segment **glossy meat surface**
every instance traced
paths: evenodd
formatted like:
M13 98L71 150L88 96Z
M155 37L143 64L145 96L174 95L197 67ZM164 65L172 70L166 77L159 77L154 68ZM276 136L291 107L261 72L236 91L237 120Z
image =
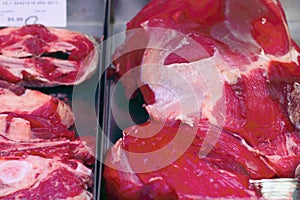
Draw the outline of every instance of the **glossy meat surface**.
M45 158L50 158L64 160L72 159L76 159L88 165L93 165L95 160L93 151L87 144L84 139L78 138L71 141L67 139L35 139L17 140L9 139L0 133L0 157L15 156L25 156L34 155L39 156Z
M58 99L35 90L26 89L22 94L17 95L11 90L0 87L0 101L4 102L0 108L0 128L3 132L1 133L6 133L12 137L19 137L13 135L18 134L20 129L27 133L27 138L55 138L59 137L74 138L76 134L72 131L68 130L74 123L74 116L69 106Z
M15 83L22 82L28 86L39 86L73 85L81 83L92 75L98 65L99 53L99 48L97 42L92 38L74 31L56 28L49 28L42 25L27 25L22 27L12 27L1 29L0 34L0 79Z
M70 160L67 162L62 162L58 160L51 159L47 159L37 156L29 156L25 158L19 157L0 157L0 180L1 186L0 199L34 199L81 199L85 200L92 199L92 194L85 189L92 183L92 175L91 170L82 165L81 163L75 160Z
M144 136L150 134L162 125L154 123L131 127L125 130L123 139L120 139L109 152L105 163L106 167L104 172L104 176L106 181L106 186L110 199L142 199L140 198L153 199L159 198L166 199L187 199L218 198L226 196L228 198L248 198L257 196L248 183L248 179L270 178L276 175L274 173L255 151L252 151L242 144L240 140L227 133L216 128L209 130L216 134L221 132L217 142L209 154L204 157L200 156L200 147L203 146L203 138L207 135L209 128L209 124L204 120L198 129L194 130L190 127L179 128L178 124L172 127L165 126L158 132L154 135L145 138ZM183 140L187 140L191 139L189 146L185 146ZM179 134L180 140L175 139ZM196 135L192 134L196 130Z
M109 192L114 193L117 199L128 199L131 194L137 200L147 193L149 199L162 198L167 194L176 199L185 199L192 194L191 199L209 197L255 196L248 184L249 179L280 177L294 177L296 168L300 163L299 154L299 112L300 76L299 63L300 59L299 48L290 37L284 12L279 1L259 0L246 1L238 0L183 0L152 0L128 23L125 42L114 53L114 64L120 81L125 86L127 98L135 98L135 90L139 88L145 101L145 107L150 116L150 124L146 130L135 126L124 131L124 137L110 151L107 158L109 164L105 175ZM138 169L144 162L134 160L128 152L120 153L122 149L145 154L168 145L174 136L180 133L175 131L177 122L190 128L184 129L186 133L196 133L196 140L182 153L180 158L171 161L162 169L155 168L147 173L139 173ZM145 137L133 139L126 134L132 129ZM160 163L168 158L162 154L153 159L153 163ZM223 183L224 172L233 174L230 182ZM178 170L182 170L178 176L171 176L176 173L172 167L173 163L178 166ZM164 127L161 132L152 126L154 121ZM163 133L165 137L153 141L153 135ZM195 170L204 171L207 175L197 177ZM220 176L216 182L206 182L211 177ZM199 131L198 127L210 127L207 132ZM193 186L203 184L205 191ZM213 187L225 187L221 191ZM181 148L177 145L174 152ZM190 185L185 191L185 184ZM232 188L230 183L237 184ZM196 154L197 151L205 154Z

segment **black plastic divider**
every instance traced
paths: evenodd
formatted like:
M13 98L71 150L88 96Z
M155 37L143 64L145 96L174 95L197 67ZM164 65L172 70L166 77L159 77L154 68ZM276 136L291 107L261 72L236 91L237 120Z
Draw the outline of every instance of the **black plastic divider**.
M108 137L105 137L109 129L109 122L110 92L109 86L107 78L107 71L106 69L109 64L109 60L108 58L110 54L109 48L109 44L107 43L107 39L110 35L111 11L111 0L105 0L105 16L104 23L103 42L101 42L100 66L99 77L100 78L98 86L98 107L97 114L98 112L99 125L97 129L96 148L96 153L95 174L95 182L94 187L95 195L94 200L101 200L106 198L105 191L103 185L102 175L103 171L103 162L105 157L105 153L109 147L108 144L109 144Z

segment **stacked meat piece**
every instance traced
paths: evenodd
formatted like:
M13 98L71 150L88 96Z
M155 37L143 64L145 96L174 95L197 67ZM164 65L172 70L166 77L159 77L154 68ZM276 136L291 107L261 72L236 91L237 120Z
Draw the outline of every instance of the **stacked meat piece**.
M93 183L93 176L92 167L95 161L94 154L92 147L87 145L85 138L80 138L70 129L73 125L75 119L71 109L67 104L57 98L45 94L37 90L27 89L22 86L47 86L79 84L88 78L96 69L98 57L98 49L97 44L86 36L78 33L60 29L48 28L41 25L30 25L18 28L8 28L0 30L0 80L0 129L0 199L93 199L92 189Z
M295 170L300 163L299 112L300 55L298 47L290 37L284 13L279 1L257 0L246 1L240 0L190 0L178 1L151 0L127 25L126 41L116 52L114 56L117 73L125 87L128 97L134 97L136 88L140 88L141 93L145 101L145 107L151 118L149 122L141 126L134 126L124 130L123 137L108 152L104 174L108 191L112 199L193 199L216 198L256 198L260 195L249 183L249 179L256 179L295 176Z

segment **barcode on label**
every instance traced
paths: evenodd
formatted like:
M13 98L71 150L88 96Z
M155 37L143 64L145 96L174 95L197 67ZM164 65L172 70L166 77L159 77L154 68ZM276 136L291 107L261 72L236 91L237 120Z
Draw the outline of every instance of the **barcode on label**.
M59 1L55 0L51 1L2 1L1 5L8 5L21 6L26 5L24 6L33 5L58 5L59 3Z

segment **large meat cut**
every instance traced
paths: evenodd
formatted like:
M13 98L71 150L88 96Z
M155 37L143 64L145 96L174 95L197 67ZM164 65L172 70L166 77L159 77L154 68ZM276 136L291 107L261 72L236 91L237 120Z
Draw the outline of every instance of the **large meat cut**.
M134 98L136 89L139 88L145 101L145 107L150 116L150 123L143 126L132 127L124 131L124 136L108 153L104 175L107 185L107 189L113 199L194 199L228 197L254 197L258 195L249 185L249 179L255 179L279 177L294 177L295 169L300 163L299 109L300 59L299 48L290 37L284 12L279 1L259 0L244 1L240 0L167 0L151 0L127 25L127 31L125 43L117 49L114 55L114 63L119 80L124 84L127 96ZM182 154L174 155L155 154L155 159L146 157L159 149L163 149L174 140L175 136L182 132L187 135L195 135ZM175 157L167 164L157 168L157 165L168 157ZM173 146L173 152L177 152L180 144ZM139 160L135 153L145 156ZM156 167L150 168L154 162ZM161 124L158 129L155 124ZM141 168L146 170L136 170Z
M46 27L42 25L28 25L21 27L13 27L5 28L0 30L0 79L15 83L22 82L28 86L39 86L74 85L82 82L91 76L97 67L99 56L99 48L95 39L77 32L64 29Z

